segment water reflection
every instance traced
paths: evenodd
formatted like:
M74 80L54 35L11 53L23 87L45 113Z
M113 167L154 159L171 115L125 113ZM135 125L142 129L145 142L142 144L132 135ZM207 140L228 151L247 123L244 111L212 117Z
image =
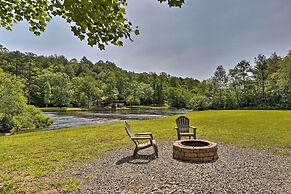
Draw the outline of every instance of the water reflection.
M89 111L81 111L59 112L44 112L44 114L54 120L54 124L44 129L54 129L67 128L77 126L92 124L97 124L113 122L125 120L144 120L148 119L161 118L167 116L186 113L190 110L180 109L138 109L134 110L126 110L104 111L93 112Z

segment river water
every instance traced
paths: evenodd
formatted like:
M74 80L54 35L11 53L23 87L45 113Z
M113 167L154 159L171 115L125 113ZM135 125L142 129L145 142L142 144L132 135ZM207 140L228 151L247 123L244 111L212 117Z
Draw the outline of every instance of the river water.
M79 111L57 112L44 112L43 114L53 119L54 123L50 126L44 129L55 129L66 128L84 125L93 124L97 124L113 122L128 120L142 120L151 119L180 114L187 113L189 112L189 110L183 109L132 109L128 110L103 111L94 112L90 111Z

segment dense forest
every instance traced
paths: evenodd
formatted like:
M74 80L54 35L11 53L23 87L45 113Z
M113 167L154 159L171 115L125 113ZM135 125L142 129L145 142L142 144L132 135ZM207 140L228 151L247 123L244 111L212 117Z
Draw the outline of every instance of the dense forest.
M188 107L187 101L191 96L192 90L199 84L198 80L190 78L179 78L163 73L158 75L155 73L137 73L126 71L118 67L114 63L107 61L99 61L94 64L85 57L78 61L76 59L68 60L63 56L38 56L32 53L22 53L18 51L10 52L2 46L0 54L0 68L5 72L22 80L25 86L25 92L28 99L28 103L39 107L52 106L60 107L69 105L69 104L80 107L94 107L107 106L116 100L125 101L127 105L162 105L167 103L174 107Z
M206 80L201 81L191 78L184 78L172 76L164 72L159 74L153 73L137 73L124 70L118 67L114 63L107 61L99 61L94 63L84 57L79 61L75 59L69 60L62 56L38 56L32 53L23 53L19 51L10 51L0 45L0 74L2 78L5 77L6 81L0 81L0 112L4 113L17 103L12 104L10 108L7 108L7 104L4 99L13 99L18 94L23 93L22 97L27 104L39 107L54 106L56 107L71 106L91 108L110 107L116 105L115 102L122 102L126 105L162 105L167 104L172 107L181 108L187 108L195 110L218 109L291 109L291 50L285 57L280 57L275 53L268 57L261 54L255 57L253 67L249 61L243 60L227 71L222 66L218 66L212 77ZM11 88L7 89L8 80L10 80ZM10 97L13 93L14 97Z

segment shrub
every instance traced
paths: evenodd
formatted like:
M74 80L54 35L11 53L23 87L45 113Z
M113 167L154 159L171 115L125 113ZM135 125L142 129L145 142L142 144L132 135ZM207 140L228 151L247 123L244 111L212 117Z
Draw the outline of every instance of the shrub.
M1 120L2 125L6 131L11 131L9 130L17 131L25 129L28 129L41 127L45 127L53 123L53 120L41 114L41 111L36 108L36 107L28 105L29 106L25 106L23 112L19 114L13 116L9 115L4 115L4 116Z
M12 128L13 130L13 124L12 117L11 115L3 114L1 119L0 122L0 124L3 126L0 128L0 132L9 132Z
M24 81L16 77L3 72L2 72L0 68L0 108L1 112L0 123L0 132L7 132L11 130L19 130L29 128L43 127L48 125L52 123L52 120L46 117L41 114L40 110L39 110L33 106L27 105L27 99L24 92Z
M194 110L205 110L209 109L210 105L211 105L211 101L210 100L207 96L201 95L196 95L194 96L193 96L189 103L189 107Z

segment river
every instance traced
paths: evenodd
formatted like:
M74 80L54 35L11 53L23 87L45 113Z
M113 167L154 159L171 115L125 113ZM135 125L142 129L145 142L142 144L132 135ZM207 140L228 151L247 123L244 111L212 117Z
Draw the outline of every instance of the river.
M84 125L93 124L99 124L113 122L128 120L142 120L151 119L180 114L187 113L189 112L189 110L183 109L130 109L128 110L101 111L96 112L88 111L79 111L57 112L44 112L44 116L45 115L53 119L54 123L48 127L43 129L55 129L66 128Z

